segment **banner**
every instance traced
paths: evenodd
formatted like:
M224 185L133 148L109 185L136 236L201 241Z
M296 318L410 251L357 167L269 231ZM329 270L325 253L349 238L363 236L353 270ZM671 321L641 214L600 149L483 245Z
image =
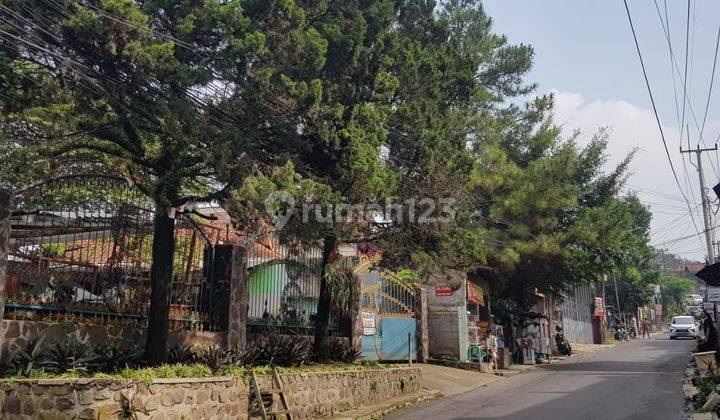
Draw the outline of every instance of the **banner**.
M485 306L484 304L483 289L477 286L469 281L466 281L468 294L468 300L472 302L476 303L481 306Z

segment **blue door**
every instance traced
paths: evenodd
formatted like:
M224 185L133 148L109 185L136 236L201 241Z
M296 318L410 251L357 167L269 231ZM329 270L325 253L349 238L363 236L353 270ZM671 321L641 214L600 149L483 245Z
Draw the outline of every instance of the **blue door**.
M391 273L382 271L371 271L364 274L362 287L363 299L363 327L362 347L363 355L366 360L384 361L396 361L412 359L416 360L416 325L413 307L415 293L413 287Z

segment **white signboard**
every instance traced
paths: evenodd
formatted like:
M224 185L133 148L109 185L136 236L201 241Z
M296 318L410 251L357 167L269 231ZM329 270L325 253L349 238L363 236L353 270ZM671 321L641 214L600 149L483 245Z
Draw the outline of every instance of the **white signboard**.
M710 302L720 302L720 287L707 287L707 301Z
M376 324L375 313L371 312L362 312L363 335L375 335L376 331Z

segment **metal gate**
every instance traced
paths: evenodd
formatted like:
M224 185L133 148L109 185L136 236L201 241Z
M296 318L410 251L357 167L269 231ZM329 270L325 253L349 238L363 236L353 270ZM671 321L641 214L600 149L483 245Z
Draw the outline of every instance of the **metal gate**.
M120 176L88 174L51 178L15 192L15 206L12 213L5 287L5 318L145 327L149 305L154 208L152 201ZM171 288L169 329L211 330L215 328L211 319L212 271L206 268L212 259L213 244L208 234L212 234L214 228L193 214L178 214L176 218L174 259ZM206 209L198 209L197 214L211 212Z
M363 355L366 360L416 360L416 324L414 307L415 293L413 286L389 272L372 270L363 275L362 294L362 308L363 326L362 347Z

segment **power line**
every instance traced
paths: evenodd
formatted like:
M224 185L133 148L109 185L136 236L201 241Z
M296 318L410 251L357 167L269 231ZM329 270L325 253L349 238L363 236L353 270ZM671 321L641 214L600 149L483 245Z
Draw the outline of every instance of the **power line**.
M686 203L688 210L692 211L689 201L681 186L671 158L660 119L658 114L657 109L645 66L634 26L628 4L627 0L623 0L633 37L643 74L655 117L669 164L676 184ZM698 230L693 217L693 223L697 232Z
M691 100L688 84L688 80L683 79L682 73L676 59L672 46L670 35L669 21L666 2L665 9L666 18L665 23L655 0L656 9L660 23L667 41L668 45L671 62L671 73L673 77L673 87L675 90L675 72L676 72L680 81L683 91L684 98L683 109L687 105L694 124L699 133L701 128ZM676 105L676 115L678 119L679 127L680 144L682 144L683 132L685 109L683 111L683 117L681 122L679 112ZM711 159L710 163L716 177L720 178L720 173ZM689 48L688 44L688 34L686 37L686 56L688 53ZM701 136L698 142L706 145L705 139ZM689 34L689 27L685 30ZM675 71L673 72L673 67Z

